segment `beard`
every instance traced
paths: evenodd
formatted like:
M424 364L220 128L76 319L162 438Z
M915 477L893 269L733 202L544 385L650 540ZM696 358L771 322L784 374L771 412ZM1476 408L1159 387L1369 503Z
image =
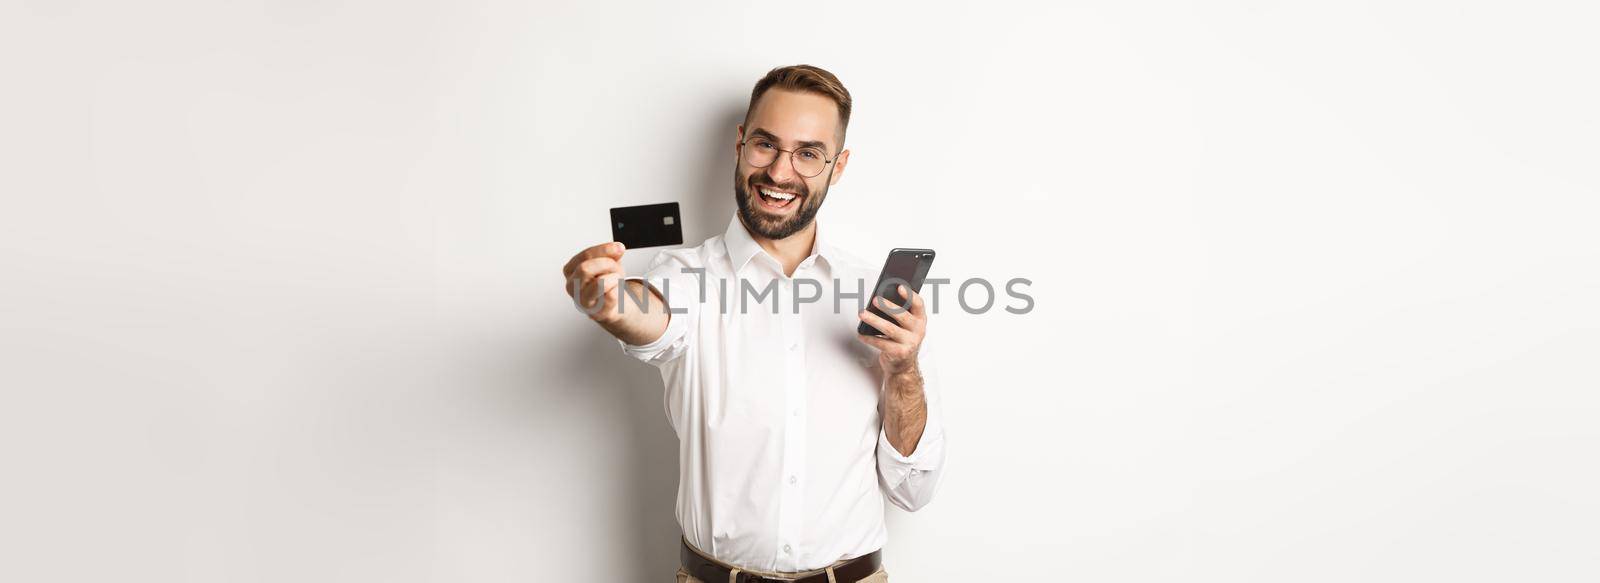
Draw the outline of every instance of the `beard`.
M784 239L804 229L813 222L827 193L828 186L826 180L820 191L814 197L805 183L776 184L765 171L754 173L747 179L741 179L736 167L735 174L735 196L741 221L752 231L767 239ZM797 193L801 199L791 203L803 205L788 217L776 217L756 208L759 204L757 188L766 187Z

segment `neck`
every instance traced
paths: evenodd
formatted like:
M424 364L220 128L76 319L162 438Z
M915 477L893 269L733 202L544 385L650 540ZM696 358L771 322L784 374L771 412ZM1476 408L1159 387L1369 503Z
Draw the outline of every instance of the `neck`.
M814 247L816 236L816 221L812 220L806 227L790 236L782 239L770 239L752 231L746 226L746 230L757 244L783 266L784 274L791 277L802 261L811 254Z

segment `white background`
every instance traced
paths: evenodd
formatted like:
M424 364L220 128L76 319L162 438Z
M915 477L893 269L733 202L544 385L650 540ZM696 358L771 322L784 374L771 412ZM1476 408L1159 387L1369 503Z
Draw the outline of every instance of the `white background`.
M1599 423L1600 177L1600 12L1584 2L1098 2L1051 8L997 3L569 3L403 1L89 2L38 0L0 3L0 580L28 581L668 581L674 567L676 457L655 370L630 359L565 301L558 268L579 248L607 240L607 207L679 200L691 244L721 231L730 215L733 134L752 83L770 67L807 61L834 70L856 95L851 164L821 213L866 258L898 245L937 248L936 277L1032 278L1037 310L1027 316L942 311L930 327L943 346L951 446L947 479L934 503L915 515L892 510L887 561L895 581L1392 581L1571 581L1600 579ZM638 270L652 250L629 254Z

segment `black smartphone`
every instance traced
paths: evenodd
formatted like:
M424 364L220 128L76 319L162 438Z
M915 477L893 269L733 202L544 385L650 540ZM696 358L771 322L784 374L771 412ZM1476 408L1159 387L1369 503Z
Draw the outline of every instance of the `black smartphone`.
M877 283L872 290L872 297L883 297L896 304L905 307L906 298L899 293L898 286L903 284L913 292L919 292L936 254L932 249L903 248L894 248L888 255ZM883 337L883 333L865 322L861 322L858 328L859 334ZM893 322L893 319L877 306L875 302L870 302L867 311Z

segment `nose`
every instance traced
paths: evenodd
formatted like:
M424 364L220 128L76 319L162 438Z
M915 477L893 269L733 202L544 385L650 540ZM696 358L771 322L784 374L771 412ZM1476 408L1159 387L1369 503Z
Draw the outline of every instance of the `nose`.
M766 168L768 174L774 183L779 185L800 182L800 176L794 169L792 156L786 152L779 152L776 160Z

